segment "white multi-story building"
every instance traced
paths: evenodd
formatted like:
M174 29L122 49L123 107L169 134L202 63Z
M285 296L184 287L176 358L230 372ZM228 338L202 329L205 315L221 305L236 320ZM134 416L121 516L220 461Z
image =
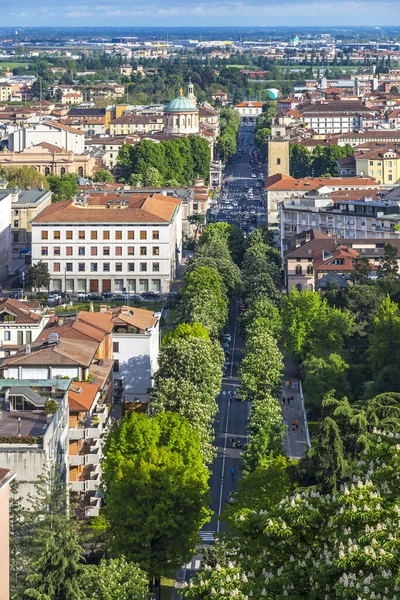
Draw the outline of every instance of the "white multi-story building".
M15 381L14 385L9 381L0 380L0 388L5 391L4 401L0 404L2 411L2 417L0 421L0 468L7 467L17 474L17 479L20 493L26 508L29 508L29 497L35 494L35 485L46 471L51 468L57 469L62 480L68 481L68 430L69 424L68 393L63 387L59 389L57 380L53 380L53 384L50 388L47 382L35 382ZM51 398L57 402L58 408L54 415L47 416L45 409L45 402ZM69 388L70 381L65 380ZM47 389L38 390L43 387Z
M9 138L8 147L10 151L17 152L21 152L31 147L45 142L76 154L83 154L85 149L84 136L84 132L73 127L56 122L41 122L29 127L19 128L9 134Z
M51 288L55 290L96 293L129 291L133 293L150 291L167 293L176 275L176 269L182 249L182 232L181 199L159 194L94 193L78 196L75 200L52 204L32 221L32 264L42 261L47 263L51 279Z
M12 241L11 218L11 195L8 190L0 190L0 280L5 278L11 273L12 257Z
M43 308L40 308L39 303L36 304L9 298L0 303L0 358L5 357L16 352L18 348L24 344L29 344L35 341L42 332L50 317Z
M287 200L293 200L312 194L322 196L341 190L375 190L380 187L374 178L366 177L325 177L305 178L297 179L287 175L279 173L265 178L265 185L268 215L268 223L275 223L278 221L279 209L279 204Z
M373 117L375 112L364 105L356 101L324 101L322 102L305 104L298 107L307 126L319 134L326 134L356 132L362 131L364 118Z
M245 101L234 106L235 110L239 113L242 123L255 124L258 116L262 113L262 108L266 102L249 101Z
M118 380L119 386L123 391L123 397L124 401L149 400L149 390L153 385L153 377L158 368L159 340L160 335L159 326L160 313L154 313L149 310L127 306L123 306L113 309L113 348L114 370L114 381Z
M397 227L400 216L399 204L389 203L379 199L355 200L344 200L334 201L329 196L324 198L314 197L306 198L306 197L283 201L280 206L280 222L281 240L286 239L310 230L318 230L334 238L361 239L392 239L400 236Z

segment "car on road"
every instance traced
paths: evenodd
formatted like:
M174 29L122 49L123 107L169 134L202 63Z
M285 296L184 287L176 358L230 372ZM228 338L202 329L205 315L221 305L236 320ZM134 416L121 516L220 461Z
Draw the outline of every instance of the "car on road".
M232 340L231 334L227 333L225 335L224 333L223 339L224 344L226 342L230 343Z

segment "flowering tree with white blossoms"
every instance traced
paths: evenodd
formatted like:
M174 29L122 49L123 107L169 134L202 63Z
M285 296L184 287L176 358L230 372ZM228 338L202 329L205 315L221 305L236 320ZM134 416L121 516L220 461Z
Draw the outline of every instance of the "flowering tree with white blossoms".
M245 590L248 584L248 579L241 569L232 562L228 562L226 566L216 565L214 569L206 564L200 574L182 589L183 596L191 600L222 600L226 599L245 600L249 600L249 597Z
M254 534L258 540L251 544L242 544L237 553L237 564L231 568L237 576L239 598L281 600L400 600L400 434L386 434L374 431L374 442L357 463L359 474L355 475L334 494L321 494L311 488L285 498L278 504L267 510L252 511L244 508L236 517L236 529L242 525L246 535ZM202 583L196 578L186 596L192 600L232 597L218 594L221 588L225 591L226 575L232 572L222 569L200 574Z

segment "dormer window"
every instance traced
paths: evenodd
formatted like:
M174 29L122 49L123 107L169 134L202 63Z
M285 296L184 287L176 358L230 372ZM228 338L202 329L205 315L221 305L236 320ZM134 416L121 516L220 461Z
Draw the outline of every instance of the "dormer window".
M7 323L11 322L15 322L16 316L7 312L3 312L1 313L0 314L0 322Z

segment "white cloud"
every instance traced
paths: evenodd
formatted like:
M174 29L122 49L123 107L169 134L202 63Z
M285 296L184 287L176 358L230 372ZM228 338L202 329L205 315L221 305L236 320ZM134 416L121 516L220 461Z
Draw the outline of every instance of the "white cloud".
M72 18L90 17L96 15L96 12L88 11L71 11L66 13L66 16Z

